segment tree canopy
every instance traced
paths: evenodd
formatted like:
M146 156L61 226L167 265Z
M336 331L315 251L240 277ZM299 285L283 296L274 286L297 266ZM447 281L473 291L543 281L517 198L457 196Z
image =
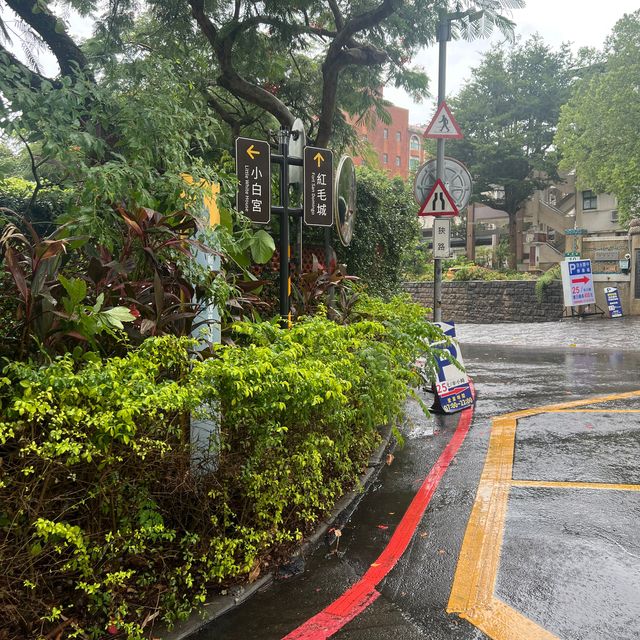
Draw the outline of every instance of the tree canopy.
M451 12L458 35L476 38L496 26L508 33L514 25L502 12L523 5L523 0L463 0L451 8L446 0L429 0L425 3L405 0L303 0L295 3L269 2L256 3L243 0L148 0L144 3L110 2L106 12L99 15L101 4L93 0L68 0L60 4L97 19L95 40L83 46L72 38L63 19L48 0L1 0L22 23L22 31L46 46L57 59L61 76L73 77L80 71L91 80L102 77L107 63L129 58L164 57L181 65L185 82L189 82L207 98L207 106L236 133L257 120L256 112L270 114L279 125L290 126L295 116L303 116L317 144L326 146L343 113L363 115L371 106L383 107L378 87L391 83L405 87L415 95L426 95L427 79L422 70L410 67L410 61L419 48L433 41L439 12ZM0 47L4 62L20 70L32 89L39 89L46 80L34 64L22 64L8 46ZM19 81L15 78L4 78L5 83ZM12 34L4 27L6 40Z
M570 100L562 109L556 142L563 155L562 166L568 169L575 169L579 187L617 196L621 222L640 214L640 137L637 132L640 119L640 97L638 81L640 77L640 10L622 18L615 26L605 45L605 60L601 68L588 75L578 83Z
M561 106L568 99L574 74L575 60L567 44L555 52L537 36L511 48L501 48L486 54L478 67L473 70L471 80L451 102L456 118L464 134L464 140L450 142L447 152L468 165L474 179L474 199L506 212L509 216L512 258L515 259L515 228L516 214L535 190L540 189L557 179L558 157L553 142Z

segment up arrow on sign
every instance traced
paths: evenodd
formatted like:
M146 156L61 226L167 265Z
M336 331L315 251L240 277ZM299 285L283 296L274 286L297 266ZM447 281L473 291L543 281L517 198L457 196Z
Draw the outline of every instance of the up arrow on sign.
M304 221L306 225L330 227L333 223L334 197L333 168L333 153L329 149L306 146L304 150L303 164L304 178L304 198L303 205Z

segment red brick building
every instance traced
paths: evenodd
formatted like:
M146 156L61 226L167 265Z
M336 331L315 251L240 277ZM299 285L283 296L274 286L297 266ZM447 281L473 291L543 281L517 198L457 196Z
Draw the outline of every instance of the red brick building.
M357 128L361 133L362 142L370 146L370 152L366 160L360 156L354 156L355 165L372 164L377 159L377 167L385 171L391 176L398 176L406 180L425 159L424 142L422 135L424 128L409 124L409 110L391 104L386 109L392 121L388 124L378 120L374 125L358 124Z

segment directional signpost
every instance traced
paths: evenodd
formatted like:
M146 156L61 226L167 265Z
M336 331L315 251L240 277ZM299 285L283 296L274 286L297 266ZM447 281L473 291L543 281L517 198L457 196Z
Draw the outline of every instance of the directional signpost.
M333 173L333 153L329 149L304 146L304 128L300 120L295 120L293 130L281 129L278 133L278 152L272 155L270 145L267 141L240 137L236 139L236 175L238 180L237 209L255 223L269 224L272 213L279 216L280 287L280 312L283 322L291 324L289 299L291 291L291 282L289 266L291 251L289 239L290 217L299 219L298 249L301 266L302 252L301 234L302 221L308 225L325 227L325 245L329 245L329 230L337 217L335 213L338 199L348 203L348 215L351 233L355 210L355 172L351 159L344 155L342 162L348 159L351 163L351 179L344 181L353 197L336 198L337 188ZM298 182L295 170L302 170L304 186L302 196L302 206L291 206L288 186ZM271 184L272 164L278 165L279 181L278 205L272 203ZM327 256L331 253L326 249Z
M314 226L330 227L333 223L334 193L333 170L333 152L327 149L314 147L305 147L303 168L304 174L304 200L303 205L304 221L307 225Z
M564 305L568 307L591 304L595 304L595 293L593 281L593 276L591 264L591 260L566 260L561 263L561 269L564 297Z
M430 192L424 202L418 214L420 216L454 216L458 215L458 208L441 180L437 179Z
M261 224L269 224L271 215L271 170L270 147L269 143L265 141L243 138L236 138L236 173L238 181L237 204L237 209L253 222Z

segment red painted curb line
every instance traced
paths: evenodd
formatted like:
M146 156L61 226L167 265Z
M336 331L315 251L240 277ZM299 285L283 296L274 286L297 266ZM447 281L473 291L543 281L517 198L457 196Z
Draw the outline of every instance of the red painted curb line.
M393 568L408 546L433 495L449 465L459 449L469 430L473 417L474 405L461 412L456 431L425 479L406 511L384 550L359 581L323 610L285 636L282 640L325 640L334 634L363 611L381 595L375 587ZM476 391L471 383L474 396Z

